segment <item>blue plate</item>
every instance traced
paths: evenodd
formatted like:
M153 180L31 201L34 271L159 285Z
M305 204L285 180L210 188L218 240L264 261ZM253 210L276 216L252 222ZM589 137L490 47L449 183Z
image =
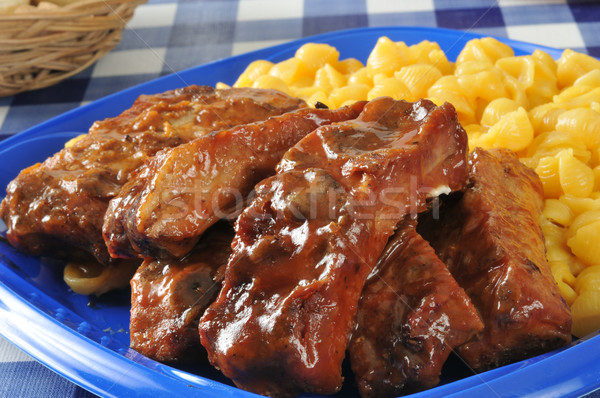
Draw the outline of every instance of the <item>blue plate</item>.
M180 395L210 397L257 397L234 387L216 371L206 364L191 368L175 368L151 360L128 348L129 292L114 292L96 299L78 295L69 290L62 280L62 264L56 260L26 256L17 252L4 241L0 239L0 334L56 372L98 395L108 397L138 396L171 397ZM60 149L68 139L86 131L95 120L118 115L141 94L152 94L192 84L214 85L220 81L232 84L248 63L257 59L280 61L293 55L296 49L306 42L322 42L331 44L339 50L342 58L355 57L364 62L379 37L385 35L395 41L403 40L409 45L425 40L436 41L453 61L467 41L481 36L476 34L442 29L407 27L386 27L340 31L306 38L193 68L146 83L115 94L64 114L0 142L0 186L6 186L21 169L44 159ZM577 341L563 349L474 376L456 358L445 365L441 386L412 396L417 397L477 397L495 395L506 397L540 396L577 396L600 387L600 337L595 335ZM517 55L529 54L540 46L503 39L499 39L512 47ZM357 394L348 381L339 396L354 398ZM541 48L557 59L560 55L559 49Z

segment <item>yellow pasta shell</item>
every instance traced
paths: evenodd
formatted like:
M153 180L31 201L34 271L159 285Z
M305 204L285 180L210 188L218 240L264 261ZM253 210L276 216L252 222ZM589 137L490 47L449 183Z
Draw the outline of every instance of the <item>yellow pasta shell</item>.
M600 238L600 219L599 221L595 221L585 225L577 229L573 237L567 240L567 244L574 254L585 263L589 265L596 265L600 264L600 247L597 243Z
M573 303L571 307L571 311L573 320L572 330L572 334L581 338L599 329L600 329L600 291L586 291L578 296Z

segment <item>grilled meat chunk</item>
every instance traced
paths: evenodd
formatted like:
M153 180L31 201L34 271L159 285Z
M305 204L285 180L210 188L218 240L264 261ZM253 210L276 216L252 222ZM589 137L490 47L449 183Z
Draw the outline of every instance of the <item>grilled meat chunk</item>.
M145 356L163 362L169 362L195 360L202 349L198 334L198 320L206 308L214 299L220 289L223 276L223 268L231 251L231 242L234 235L233 228L227 223L219 223L209 229L189 256L181 260L176 259L164 260L146 259L138 269L131 281L132 293L131 303L130 332L131 347Z
M112 200L106 215L104 227L104 237L112 256L130 258L138 255L160 257L169 256L182 257L189 252L206 229L220 219L240 212L255 184L275 173L275 167L285 152L302 138L321 125L356 118L364 107L364 101L337 110L319 109L302 109L263 121L238 127L202 137L184 145L160 153L143 167L124 187L119 195Z
M438 384L442 367L454 347L462 344L483 329L483 324L469 298L456 282L445 265L437 256L432 248L415 230L415 220L405 220L388 243L376 266L376 272L371 274L362 293L356 320L356 326L348 350L360 393L363 398L381 398L392 397L433 387Z
M569 307L561 297L545 257L545 247L539 221L543 203L541 182L535 173L520 163L516 155L507 149L484 150L476 148L469 157L470 185L462 199L442 210L440 219L419 223L419 229L430 242L458 282L470 297L484 322L486 328L456 350L474 370L482 371L552 350L571 342L571 319Z
M176 146L213 131L268 118L305 106L304 102L273 90L249 89L234 89L218 90L208 87L193 86L155 95L145 95L138 98L130 109L115 117L96 122L86 136L43 162L25 169L9 185L0 209L0 215L7 226L7 238L15 247L35 255L73 251L72 246L91 252L101 263L109 264L110 257L102 236L103 218L110 199L115 196L134 170L160 149Z
M422 209L428 192L441 185L456 189L462 188L466 181L466 134L459 124L453 107L448 104L438 107L426 99L416 103L380 98L368 103L357 119L321 127L307 136L285 154L277 169L278 174L257 185L255 198L237 220L232 255L227 264L223 289L216 300L205 312L199 326L201 341L212 363L242 388L265 395L290 396L303 391L326 394L337 392L342 384L341 366L354 324L359 298L365 282L398 222L413 209Z

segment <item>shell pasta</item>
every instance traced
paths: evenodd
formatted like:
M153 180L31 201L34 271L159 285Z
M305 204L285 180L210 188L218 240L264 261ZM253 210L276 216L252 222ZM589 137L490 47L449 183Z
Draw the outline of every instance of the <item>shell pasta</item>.
M294 57L278 63L261 60L252 62L235 82L234 87L257 87L274 88L304 99L313 106L319 103L335 108L357 101L385 96L412 101L425 97L440 105L446 101L453 104L468 135L470 148L504 147L515 151L523 163L536 171L542 182L546 200L541 224L545 236L547 255L551 269L562 295L572 308L574 335L581 337L600 327L600 232L600 61L585 54L566 49L557 61L539 49L530 55L516 56L510 47L492 38L469 40L454 62L449 61L437 43L426 41L410 46L381 36L364 64L353 58L340 60L338 50L326 44L308 43L299 48Z

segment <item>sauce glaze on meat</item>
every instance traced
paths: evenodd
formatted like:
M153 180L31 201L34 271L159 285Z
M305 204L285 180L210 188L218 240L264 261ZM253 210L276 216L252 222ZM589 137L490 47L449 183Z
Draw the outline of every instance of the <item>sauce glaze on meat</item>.
M443 262L438 258L433 249L415 230L416 220L408 219L400 224L395 234L389 241L376 266L376 272L369 277L361 296L356 321L357 325L348 349L358 388L363 398L389 398L433 387L438 384L443 365L453 349L469 340L473 335L483 329L483 324L469 297L458 285Z
M438 107L426 99L416 103L381 98L368 102L358 119L322 127L309 134L287 153L278 166L278 174L256 186L256 197L237 220L233 251L226 268L224 286L217 299L206 311L200 322L200 337L212 363L242 388L265 395L289 396L304 392L328 394L338 391L342 383L341 366L352 330L359 299L366 279L393 232L398 221L413 209L421 209L429 192L440 185L461 189L466 181L466 134L459 124L453 107L448 104Z
M366 102L358 102L352 105L335 110L321 109L302 109L265 120L240 126L205 136L167 151L162 151L136 173L123 188L118 196L112 199L106 214L103 229L104 236L111 255L115 257L133 257L137 255L159 257L182 257L190 251L205 230L221 218L233 218L242 210L255 184L275 173L275 167L285 152L302 138L320 126L356 118Z
M219 90L204 86L192 86L160 94L140 96L130 109L115 117L96 122L86 136L43 162L25 169L7 186L7 194L0 208L0 215L7 227L7 237L12 245L31 254L68 254L75 247L92 253L101 263L108 264L111 260L102 236L102 222L110 199L115 196L134 170L161 149L176 146L213 131L264 119L306 106L303 101L274 90L252 89L247 88Z
M231 252L231 244L234 234L233 228L227 223L221 222L209 229L189 256L184 259L166 259L162 260L147 258L140 266L131 281L132 294L131 299L130 335L131 347L145 356L163 362L188 361L198 360L202 352L198 332L198 320L206 308L214 299L220 290L223 277L223 269Z
M546 259L544 241L539 221L543 204L542 185L534 171L521 164L516 155L507 149L483 150L477 147L469 156L470 185L461 200L442 208L439 220L420 220L419 230L431 243L440 257L447 265L461 287L468 293L484 322L486 328L456 350L474 370L482 371L543 353L571 342L571 311L561 296Z

